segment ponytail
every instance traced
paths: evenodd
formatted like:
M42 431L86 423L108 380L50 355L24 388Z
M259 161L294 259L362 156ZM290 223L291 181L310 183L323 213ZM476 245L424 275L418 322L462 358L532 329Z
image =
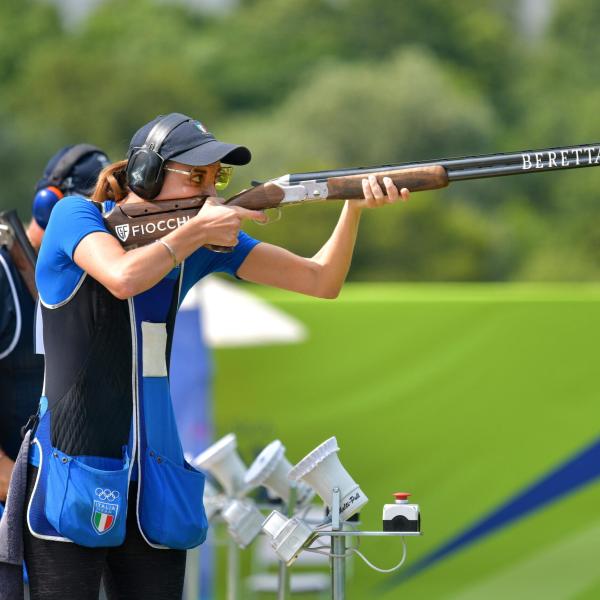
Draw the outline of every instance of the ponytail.
M126 172L127 160L121 160L106 167L102 170L99 176L91 199L96 202L103 202L106 200L112 200L117 202L121 200L129 193L129 189L126 183Z

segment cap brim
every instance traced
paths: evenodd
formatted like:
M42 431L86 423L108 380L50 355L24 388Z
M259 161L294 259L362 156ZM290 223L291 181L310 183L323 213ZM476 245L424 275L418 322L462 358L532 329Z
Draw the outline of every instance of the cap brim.
M172 160L184 164L192 166L204 166L219 161L231 165L241 166L249 163L251 159L251 154L248 148L241 146L220 142L215 140L207 142L201 145L176 155L170 156L168 160Z

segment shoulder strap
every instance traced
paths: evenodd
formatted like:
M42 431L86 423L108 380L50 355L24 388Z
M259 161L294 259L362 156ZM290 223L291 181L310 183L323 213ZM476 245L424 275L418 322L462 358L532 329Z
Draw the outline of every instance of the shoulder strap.
M104 154L104 152L95 146L88 144L76 144L63 155L48 177L48 182L52 185L58 185L63 181L66 175L77 162L86 155L96 152Z
M180 113L171 113L163 118L157 123L154 126L148 135L144 144L147 147L159 154L162 144L171 131L184 122L191 120L189 117Z
M21 313L18 295L12 275L8 264L2 253L0 253L0 278L5 277L8 285L8 294L12 299L14 308L15 324L13 334L6 346L0 348L0 360L6 358L14 349L19 339L21 332ZM2 303L2 310L8 314L10 306Z

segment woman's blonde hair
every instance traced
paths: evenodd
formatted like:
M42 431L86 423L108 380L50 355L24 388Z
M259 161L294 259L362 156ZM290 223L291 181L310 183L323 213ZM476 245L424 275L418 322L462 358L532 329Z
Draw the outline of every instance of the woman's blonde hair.
M92 197L92 201L101 202L106 200L121 201L130 191L126 183L126 172L127 160L121 160L106 167L102 170L98 178Z

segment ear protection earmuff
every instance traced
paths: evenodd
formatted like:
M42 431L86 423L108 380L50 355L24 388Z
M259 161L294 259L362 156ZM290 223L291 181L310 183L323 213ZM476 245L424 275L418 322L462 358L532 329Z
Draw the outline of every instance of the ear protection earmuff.
M178 125L192 119L180 113L171 113L157 122L151 130L142 146L134 150L129 158L126 170L127 182L128 187L137 195L149 200L154 198L161 192L164 176L163 168L165 160L160 154L160 148L167 137Z
M49 186L43 188L37 192L34 198L32 211L32 215L36 222L42 229L46 229L52 209L60 199L64 197L63 192L58 188L54 186Z
M58 201L67 193L71 191L71 185L65 178L77 162L87 155L96 152L104 154L99 148L89 144L77 144L67 150L52 169L49 173L45 173L41 181L42 186L36 193L33 202L32 213L33 217L40 227L45 229L48 223L50 216L52 210Z

